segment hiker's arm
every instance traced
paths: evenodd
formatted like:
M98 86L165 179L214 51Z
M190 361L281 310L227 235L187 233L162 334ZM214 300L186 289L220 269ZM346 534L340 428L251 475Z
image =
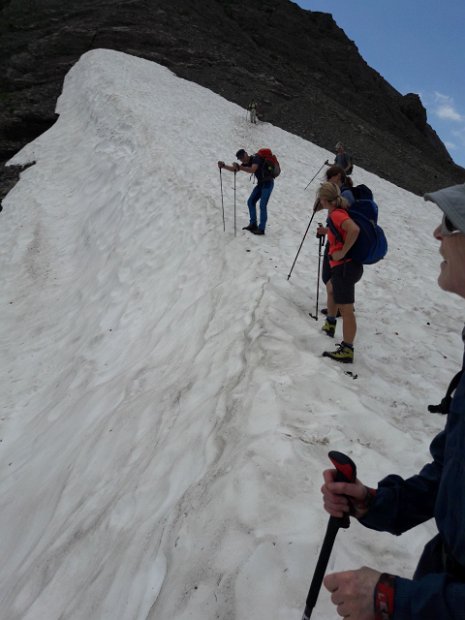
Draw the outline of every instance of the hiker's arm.
M250 166L245 166L244 164L240 164L238 170L243 171L247 173L253 174L254 173L258 170L258 164L255 163Z
M416 580L406 579L399 577L395 577L394 584L394 610L393 619L409 618L409 620L421 620L428 618L454 620L462 620L465 607L465 583L454 579L450 574L433 573Z
M431 443L430 450L434 460L423 467L419 474L406 479L396 475L390 475L380 481L374 498L366 515L359 520L366 527L379 531L387 531L397 536L434 516L434 509L437 498L437 493L442 474L442 468L445 434L442 430Z
M237 172L239 168L238 169L238 164L232 164L231 166L227 165L222 161L218 161L218 167L221 169L219 170L224 169L233 172Z
M405 579L397 576L383 574L366 566L360 569L327 574L324 579L324 585L332 593L331 598L333 604L338 606L338 613L347 617L362 618L366 620L373 620L377 617L388 617L394 620L423 620L427 618L454 620L462 620L465 607L465 583L455 580L452 576L445 574L431 574L416 580Z
M346 237L342 249L337 251L333 252L332 256L333 260L338 261L343 259L354 244L359 234L360 230L358 226L352 219L348 218L342 222L341 227L346 233Z
M441 432L432 442L430 450L434 460L423 467L419 474L406 479L396 475L389 475L379 482L377 490L371 489L358 480L349 483L335 481L336 470L332 469L323 471L324 483L321 489L325 509L331 516L340 517L346 512L354 516L366 527L379 531L385 531L398 535L431 518L434 513L438 487L442 473L442 461L445 433Z

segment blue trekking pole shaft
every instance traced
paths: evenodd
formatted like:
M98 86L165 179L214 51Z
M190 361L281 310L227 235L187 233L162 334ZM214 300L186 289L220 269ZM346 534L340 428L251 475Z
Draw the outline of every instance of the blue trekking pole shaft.
M327 159L320 168L312 178L304 189L304 191L306 190L316 177L320 172L324 166L328 164Z
M221 198L222 209L223 227L223 228L225 232L225 220L224 203L223 192L222 175L222 171L220 167L219 171L220 177Z
M305 610L301 620L310 620L313 609L316 604L321 586L326 570L337 533L340 528L348 528L350 524L350 517L347 515L341 518L330 517L328 523L326 532L315 570L306 601ZM335 482L355 482L356 476L356 467L353 461L347 456L339 452L331 451L328 455L337 471L335 478Z
M234 236L236 236L236 212L236 170L234 173Z
M308 225L303 237L292 265L289 273L287 277L287 280L291 279L290 278L300 252L309 229L315 214L314 210L311 217Z

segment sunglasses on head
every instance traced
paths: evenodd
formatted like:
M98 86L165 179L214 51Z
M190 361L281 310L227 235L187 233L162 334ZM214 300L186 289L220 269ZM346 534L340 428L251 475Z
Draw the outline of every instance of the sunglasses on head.
M440 234L443 236L449 236L461 232L451 221L444 213L443 218L441 224L440 230Z

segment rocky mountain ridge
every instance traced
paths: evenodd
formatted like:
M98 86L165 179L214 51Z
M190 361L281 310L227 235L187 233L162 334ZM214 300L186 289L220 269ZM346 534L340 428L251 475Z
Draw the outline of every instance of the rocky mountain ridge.
M239 0L69 0L65 3L55 0L0 0L0 42L3 53L0 62L0 163L2 167L1 193L7 191L18 172L2 165L25 144L51 126L56 119L54 109L66 73L82 54L91 49L110 48L152 60L168 67L179 76L196 82L245 107L252 98L259 103L259 117L333 151L336 140L342 140L354 155L355 163L417 194L454 183L465 182L465 170L455 164L437 135L427 122L426 112L416 94L401 95L364 61L354 44L336 24L329 14L306 11L288 0L261 0L260 4Z

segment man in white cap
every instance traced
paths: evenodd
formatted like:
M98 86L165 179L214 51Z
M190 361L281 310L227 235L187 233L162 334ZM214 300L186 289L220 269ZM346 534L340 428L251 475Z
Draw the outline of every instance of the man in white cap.
M463 620L465 615L465 355L462 370L455 375L441 404L428 410L447 414L445 429L436 436L430 446L431 460L418 474L405 479L395 475L389 475L378 483L377 489L368 488L358 479L353 483L334 482L335 470L325 470L322 490L325 509L336 518L348 512L369 528L398 535L432 518L437 522L438 534L426 545L412 579L396 576L366 567L327 575L323 581L340 616L363 620ZM425 199L434 202L443 212L442 222L434 229L434 237L440 242L439 253L443 258L438 279L439 287L465 299L465 184L450 187L424 195ZM461 336L465 342L465 328Z

